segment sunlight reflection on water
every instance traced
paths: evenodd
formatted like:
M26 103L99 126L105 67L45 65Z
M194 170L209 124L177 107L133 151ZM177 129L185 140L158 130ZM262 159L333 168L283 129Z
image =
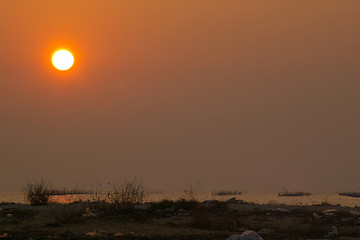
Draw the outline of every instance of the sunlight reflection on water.
M326 203L333 204L339 204L343 206L350 206L348 207L360 206L360 198L354 198L346 196L341 196L336 193L326 192L328 193L312 193L314 195L297 197L279 197L276 192L245 192L239 195L218 196L214 196L209 192L194 193L194 198L199 201L210 200L226 200L233 197L237 199L252 203L263 204L273 203L274 204L301 205L310 205ZM71 195L62 195L52 196L52 201L60 203L66 203L84 200L91 200L95 197L99 197L102 199L106 199L106 194L99 194L95 196L91 194L75 194ZM162 192L160 193L155 193L149 194L146 198L146 202L159 201L164 199L171 200L177 200L181 198L188 198L183 192ZM24 197L22 192L0 192L0 202L8 202L23 203L25 202Z

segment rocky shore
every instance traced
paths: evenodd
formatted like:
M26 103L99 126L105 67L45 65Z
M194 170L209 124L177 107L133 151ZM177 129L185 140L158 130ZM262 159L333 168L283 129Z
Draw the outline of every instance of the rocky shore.
M128 207L121 207L103 202L94 203L84 202L79 202L68 204L51 204L43 206L36 206L24 204L13 204L9 203L0 205L0 239L14 239L18 240L27 239L144 239L161 239L165 240L190 239L226 239L232 235L241 233L247 230L255 230L264 240L274 239L360 239L360 207L344 207L337 205L293 206L273 204L260 205L248 203L234 199L222 202L216 201L209 201L199 202L186 200L154 202Z

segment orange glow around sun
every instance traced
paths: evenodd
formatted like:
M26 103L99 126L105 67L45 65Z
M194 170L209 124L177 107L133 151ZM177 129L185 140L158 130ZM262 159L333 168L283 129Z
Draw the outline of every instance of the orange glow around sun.
M57 70L65 71L69 69L73 66L74 61L74 57L73 56L69 51L65 50L60 50L56 52L55 53L52 58L52 62L55 68L59 69Z

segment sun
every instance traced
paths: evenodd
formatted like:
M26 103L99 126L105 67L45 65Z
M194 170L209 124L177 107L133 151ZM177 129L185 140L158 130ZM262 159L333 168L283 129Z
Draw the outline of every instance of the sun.
M74 61L74 57L73 56L69 51L65 50L60 50L56 52L55 53L52 58L52 62L55 68L56 68L59 70L64 71L70 69L73 65Z

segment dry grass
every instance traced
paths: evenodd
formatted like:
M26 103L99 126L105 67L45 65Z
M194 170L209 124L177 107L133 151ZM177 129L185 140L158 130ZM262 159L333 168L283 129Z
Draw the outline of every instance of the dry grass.
M28 183L24 188L25 201L32 205L45 205L49 204L52 193L51 189L51 185L43 179L42 178L39 182L35 181L31 183Z
M146 188L143 186L142 181L140 181L136 178L131 179L133 180L125 180L123 183L119 184L112 184L113 190L108 196L109 199L111 203L115 204L121 207L127 208L132 207L136 204L140 204L143 203L147 194Z

